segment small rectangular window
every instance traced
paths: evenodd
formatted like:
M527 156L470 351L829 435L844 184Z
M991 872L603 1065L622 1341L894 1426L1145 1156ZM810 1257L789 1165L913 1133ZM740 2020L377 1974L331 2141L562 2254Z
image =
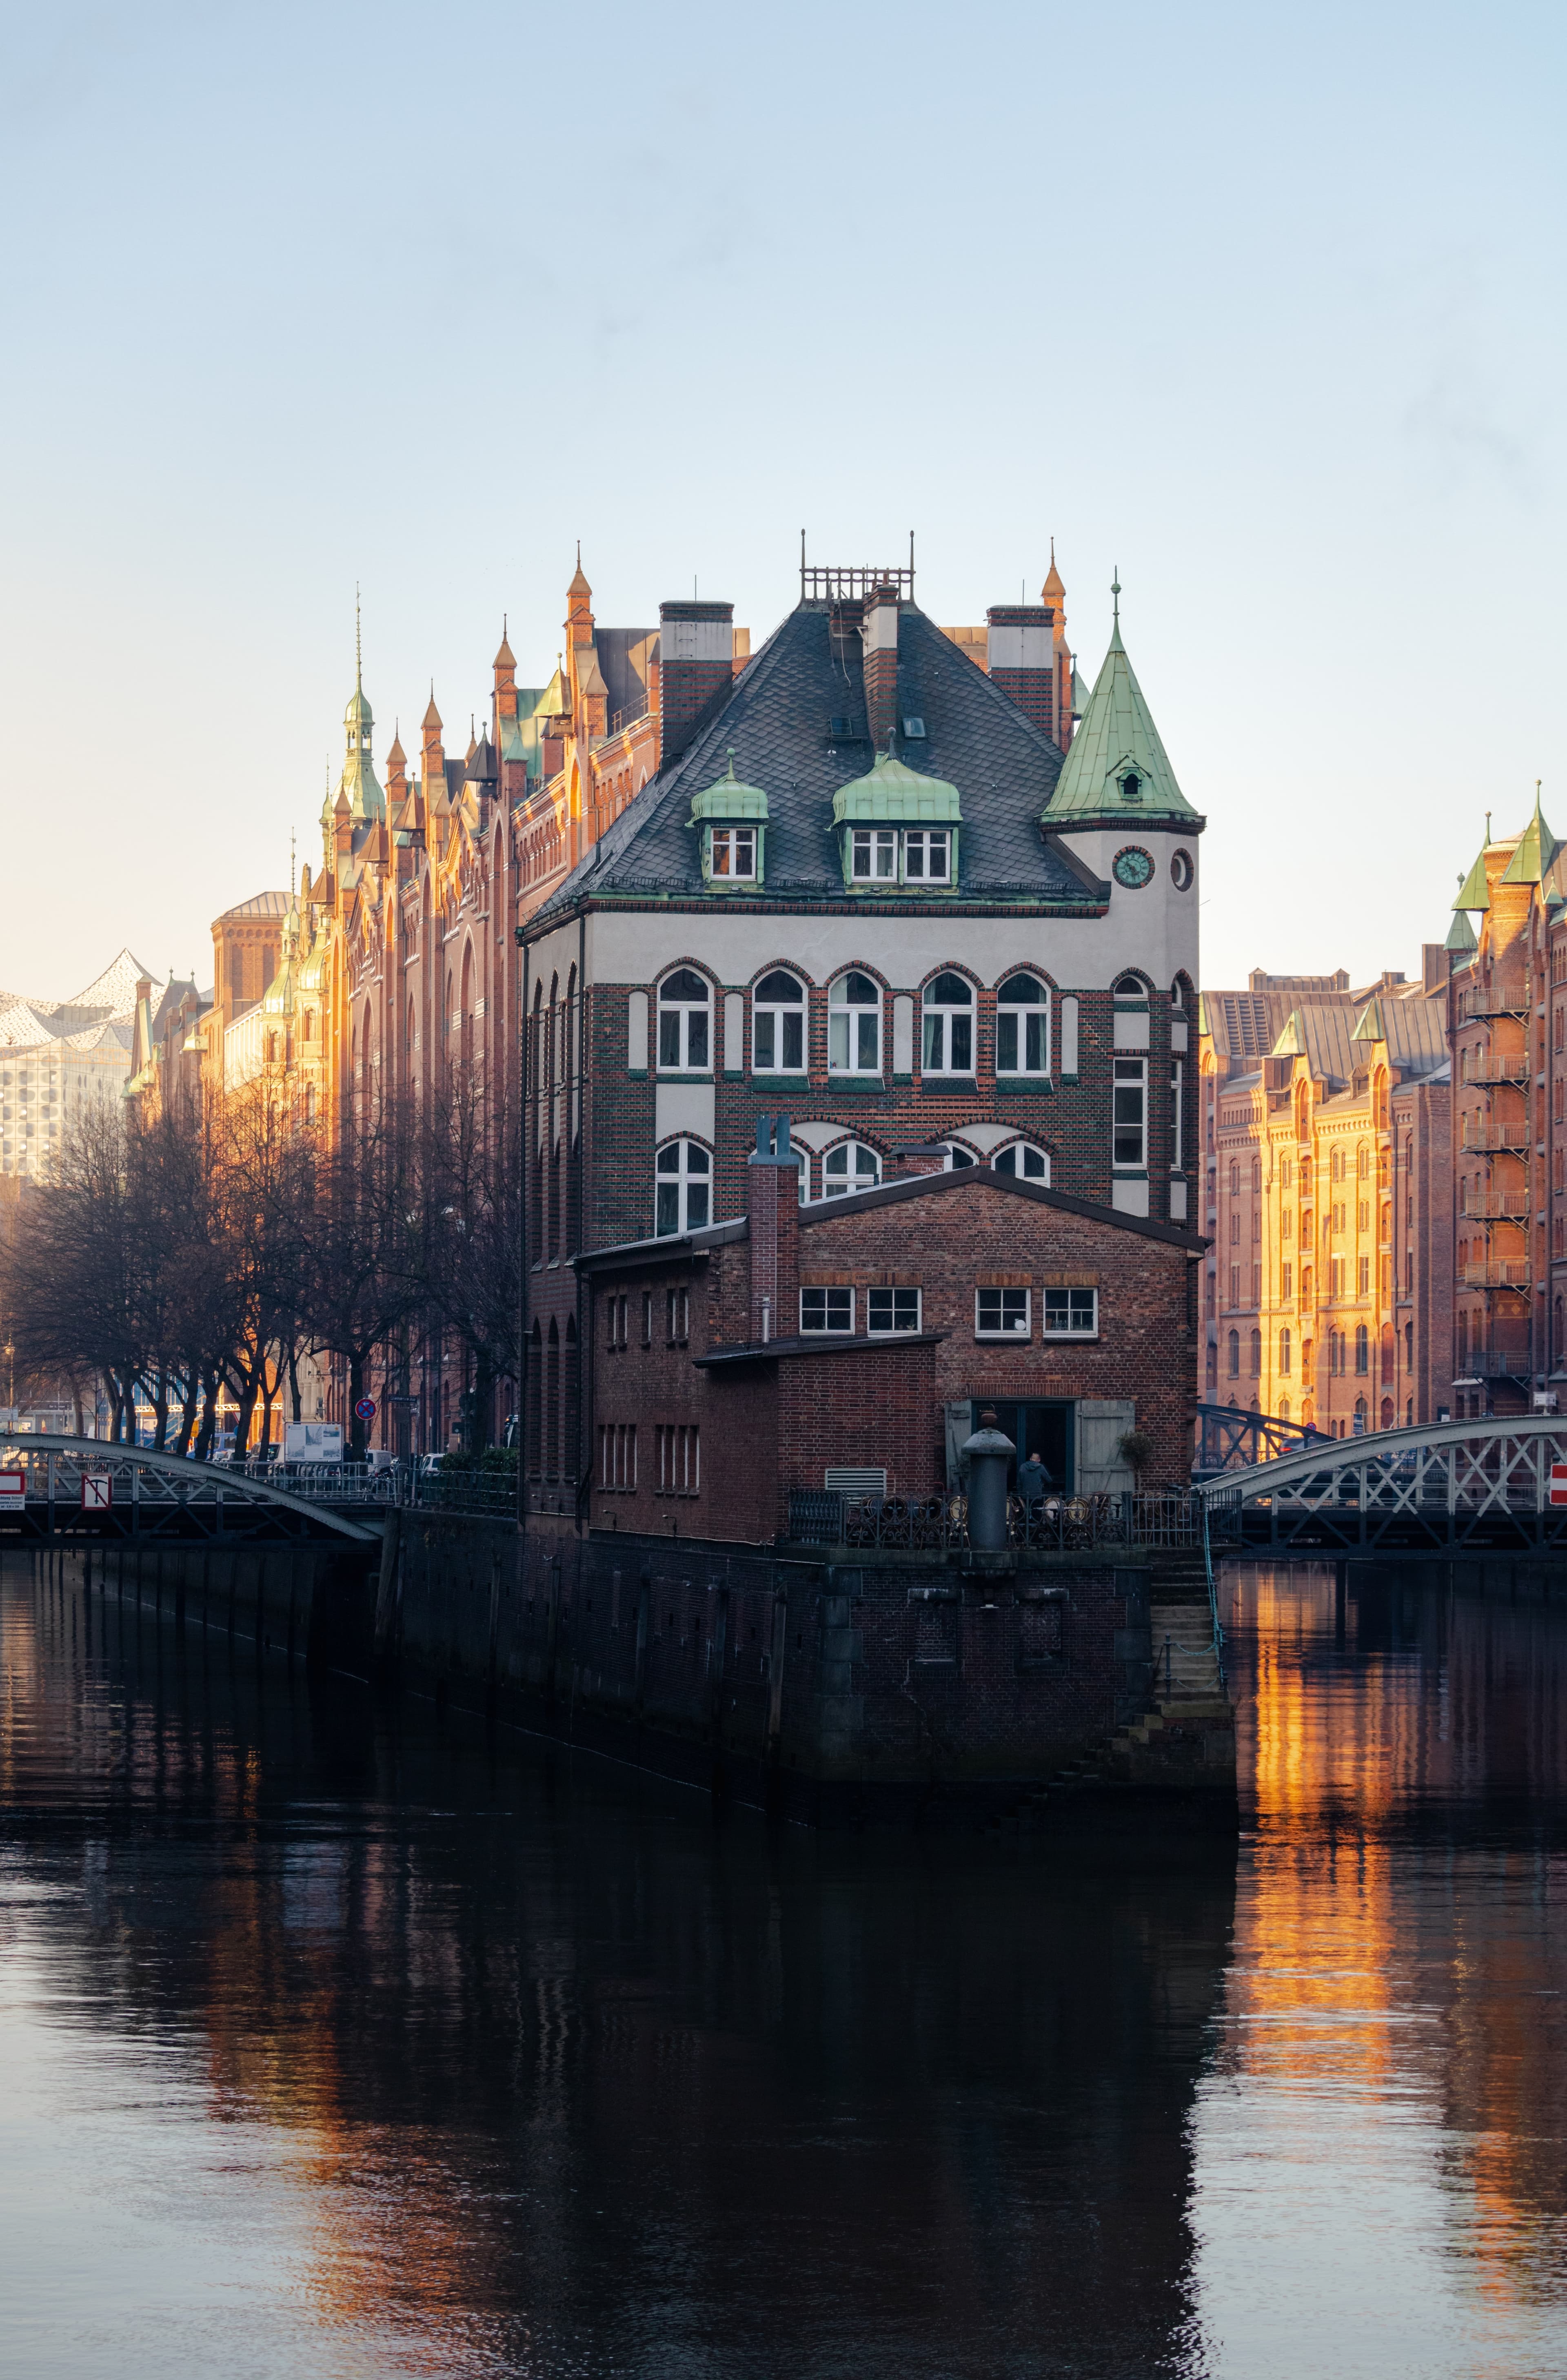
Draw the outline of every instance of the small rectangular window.
M686 1344L689 1334L689 1292L686 1287L670 1288L666 1293L666 1337L670 1344Z
M713 880L754 879L756 872L756 835L754 827L714 827L711 832L711 872Z
M1147 1164L1146 1083L1146 1061L1139 1059L1116 1058L1113 1062L1112 1108L1112 1160L1115 1167L1140 1168Z
M847 1287L804 1288L800 1292L800 1330L802 1334L831 1332L850 1334L854 1328L854 1291Z
M947 831L910 830L905 834L905 872L906 881L947 882L950 875L950 835Z
M650 1290L642 1293L642 1345L646 1348L652 1344L653 1295Z
M854 880L894 880L896 873L896 834L891 830L856 828L851 834L851 872Z
M699 1492L699 1427L696 1425L661 1425L656 1429L656 1452L659 1494L694 1496Z
M921 1292L916 1288L873 1288L867 1292L867 1329L872 1335L920 1331Z
M1281 1265L1280 1292L1282 1300L1290 1300L1293 1295L1293 1267L1291 1263L1286 1262Z
M1019 1288L980 1288L976 1291L976 1337L1029 1337L1031 1329L1031 1292Z
M1046 1337L1062 1338L1066 1337L1085 1338L1098 1335L1098 1290L1093 1288L1047 1287L1044 1292L1043 1333Z
M1358 1260L1358 1293L1362 1296L1368 1295L1370 1288L1370 1258L1363 1256Z

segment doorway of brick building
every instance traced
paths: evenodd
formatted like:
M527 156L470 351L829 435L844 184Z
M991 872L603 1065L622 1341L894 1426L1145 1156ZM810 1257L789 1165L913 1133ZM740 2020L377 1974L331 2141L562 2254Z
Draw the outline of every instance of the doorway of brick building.
M1015 1491L1018 1464L1036 1453L1043 1463L1053 1491L1069 1494L1073 1491L1075 1473L1075 1404L1070 1400L1015 1401L997 1398L975 1401L971 1427L977 1429L981 1410L995 1410L999 1428L1013 1441L1015 1451L1009 1464L1009 1490Z

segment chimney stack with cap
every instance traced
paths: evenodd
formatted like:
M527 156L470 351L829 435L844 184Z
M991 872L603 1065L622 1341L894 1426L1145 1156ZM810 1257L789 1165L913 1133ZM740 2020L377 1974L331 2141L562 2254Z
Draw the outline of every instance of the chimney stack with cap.
M1055 740L1057 722L1053 608L1048 605L991 606L987 614L987 671L991 679L1049 738Z
M799 1160L790 1142L790 1120L786 1114L774 1119L765 1114L759 1116L757 1145L747 1165L747 1229L750 1282L749 1336L751 1343L797 1334Z
M874 751L889 750L896 716L900 601L897 585L887 583L875 586L866 598L862 625L863 674L869 733Z
M733 606L731 602L666 601L660 606L660 660L661 767L676 759L688 747L708 709L732 685L734 677Z

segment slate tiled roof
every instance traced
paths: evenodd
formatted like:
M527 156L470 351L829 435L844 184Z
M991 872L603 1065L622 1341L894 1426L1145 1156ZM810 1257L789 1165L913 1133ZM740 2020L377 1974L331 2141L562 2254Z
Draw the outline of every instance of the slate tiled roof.
M651 782L539 912L539 926L550 924L583 896L732 898L703 886L698 832L687 825L693 795L724 774L732 749L736 776L765 790L769 802L764 884L745 896L784 904L846 897L832 812L834 794L872 768L857 638L843 661L833 652L827 605L803 601L776 629L689 748ZM896 746L911 766L958 785L963 817L958 898L1059 904L1095 912L1107 895L1091 870L1040 828L1061 769L1061 751L921 612L905 606L900 622L897 716L920 716L926 738ZM848 720L849 735L830 735L832 719Z

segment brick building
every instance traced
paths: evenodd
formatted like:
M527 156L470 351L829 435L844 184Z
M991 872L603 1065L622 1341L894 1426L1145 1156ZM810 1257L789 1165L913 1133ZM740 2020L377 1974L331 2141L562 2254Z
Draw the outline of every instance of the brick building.
M1419 981L1393 973L1354 991L1346 976L1279 978L1254 971L1245 992L1204 991L1199 1035L1206 1229L1210 1240L1204 1281L1202 1381L1204 1397L1342 1436L1439 1419L1450 1401L1452 1199L1444 949L1427 945Z
M772 1154L754 1152L747 1166L747 1212L729 1222L595 1250L576 1260L589 1298L589 1441L594 1455L589 1513L592 1526L765 1543L787 1534L790 1492L856 1485L880 1494L920 1499L959 1484L959 1448L990 1406L1020 1453L1037 1453L1060 1488L1081 1496L1135 1486L1120 1441L1136 1430L1151 1443L1142 1486L1183 1485L1189 1463L1195 1272L1203 1243L1180 1226L1136 1218L983 1166L939 1172L940 1157L917 1155L900 1177L854 1197L800 1204L786 1123ZM547 1377L529 1406L543 1435L557 1385Z
M747 1167L760 1116L789 1103L804 1206L875 1192L897 1173L908 1149L937 1146L952 1169L980 1167L1138 1219L1184 1225L1195 1148L1188 1047L1197 984L1197 816L1181 792L1116 628L1078 731L1063 756L1060 661L1051 638L1019 641L1005 688L915 605L912 571L802 571L801 601L738 677L723 650L723 620L690 621L689 654L662 636L662 715L685 721L678 752L667 732L658 778L520 929L528 1036L525 1062L529 1378L539 1383L525 1442L542 1482L582 1481L589 1466L581 1373L588 1323L573 1251L698 1232L745 1212Z

